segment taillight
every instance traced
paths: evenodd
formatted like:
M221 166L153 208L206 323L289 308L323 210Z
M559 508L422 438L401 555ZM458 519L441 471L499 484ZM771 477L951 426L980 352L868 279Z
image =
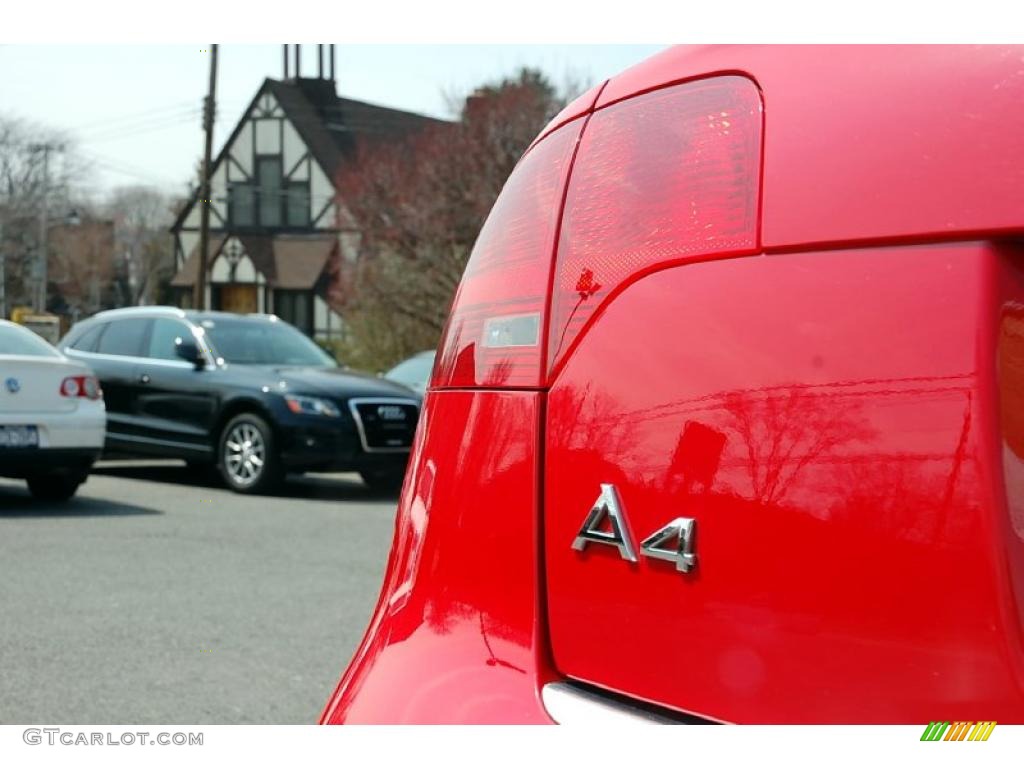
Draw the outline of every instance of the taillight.
M60 388L60 394L65 397L78 398L85 398L91 400L97 400L101 395L101 391L97 378L90 376L74 376L63 379Z
M432 379L431 387L542 387L597 309L629 282L653 270L698 259L757 253L762 129L761 99L757 86L747 78L729 75L688 82L625 99L564 125L533 146L512 173L480 233L454 301ZM550 289L550 319L546 308Z
M546 327L545 312L557 221L568 168L583 120L578 120L555 131L527 153L512 172L477 238L454 302L432 378L432 387L537 387L543 383L542 344Z
M615 103L594 113L581 140L566 199L554 279L548 353L551 371L599 307L629 280L654 269L712 255L736 255L758 250L758 207L762 116L759 90L750 80L737 76L721 76L673 86Z

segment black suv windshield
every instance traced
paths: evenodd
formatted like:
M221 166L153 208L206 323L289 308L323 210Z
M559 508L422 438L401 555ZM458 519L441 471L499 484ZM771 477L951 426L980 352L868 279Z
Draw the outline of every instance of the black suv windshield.
M272 320L250 320L216 319L212 320L202 320L200 324L204 329L218 357L229 363L238 364L334 367L336 363L308 337L284 322Z

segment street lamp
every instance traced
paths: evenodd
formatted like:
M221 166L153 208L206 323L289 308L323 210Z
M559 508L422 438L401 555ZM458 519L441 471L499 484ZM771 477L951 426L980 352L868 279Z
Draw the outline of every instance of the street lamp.
M33 268L33 278L37 281L36 306L36 312L46 313L47 309L49 274L49 243L51 230L57 227L66 226L77 227L81 225L82 219L76 209L71 209L65 217L56 221L43 221L43 228L40 234L40 241L38 247L39 254Z
M48 280L47 275L47 242L48 226L47 222L50 186L49 177L49 158L51 152L64 152L64 144L46 142L30 144L28 150L42 154L42 195L40 215L40 248L39 259L40 283L36 301L38 312L46 313Z

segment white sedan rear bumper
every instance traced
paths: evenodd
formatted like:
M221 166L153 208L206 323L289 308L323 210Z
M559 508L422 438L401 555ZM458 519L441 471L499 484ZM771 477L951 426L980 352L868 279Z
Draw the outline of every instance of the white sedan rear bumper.
M39 449L102 448L104 444L106 428L106 418L103 400L95 401L82 400L75 411L66 413L40 412L10 413L0 413L0 424L13 426L26 425L37 425L39 436Z

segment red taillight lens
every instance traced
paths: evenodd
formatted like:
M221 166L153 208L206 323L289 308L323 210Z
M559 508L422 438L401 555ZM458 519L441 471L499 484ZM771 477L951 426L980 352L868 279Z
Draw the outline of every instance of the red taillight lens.
M99 399L101 395L101 389L98 380L92 377L84 377L83 386L85 397L91 400Z
M60 392L64 397L79 397L80 393L81 385L80 386L81 377L67 377L62 382Z
M761 95L753 82L741 76L720 76L660 89L598 109L589 118L572 121L534 145L512 173L480 233L458 290L433 375L432 387L537 387L543 384L597 309L631 280L656 269L708 257L747 254L757 252L762 129ZM553 244L566 183L568 187L556 252ZM546 315L546 296L551 279L550 320ZM546 334L547 360L541 359ZM574 164L572 157L582 129Z
M85 398L91 400L97 400L101 395L101 390L97 379L91 376L74 376L63 379L60 388L60 394L65 397L78 398Z
M619 102L593 113L581 141L566 199L554 279L548 351L551 371L598 308L629 280L653 269L712 255L735 255L757 251L760 156L762 125L760 93L754 83L740 76L721 76L674 86Z
M542 344L546 327L545 309L554 245L554 238L567 171L583 121L577 120L552 133L525 155L509 177L477 239L457 293L433 375L432 387L537 387L543 383Z

